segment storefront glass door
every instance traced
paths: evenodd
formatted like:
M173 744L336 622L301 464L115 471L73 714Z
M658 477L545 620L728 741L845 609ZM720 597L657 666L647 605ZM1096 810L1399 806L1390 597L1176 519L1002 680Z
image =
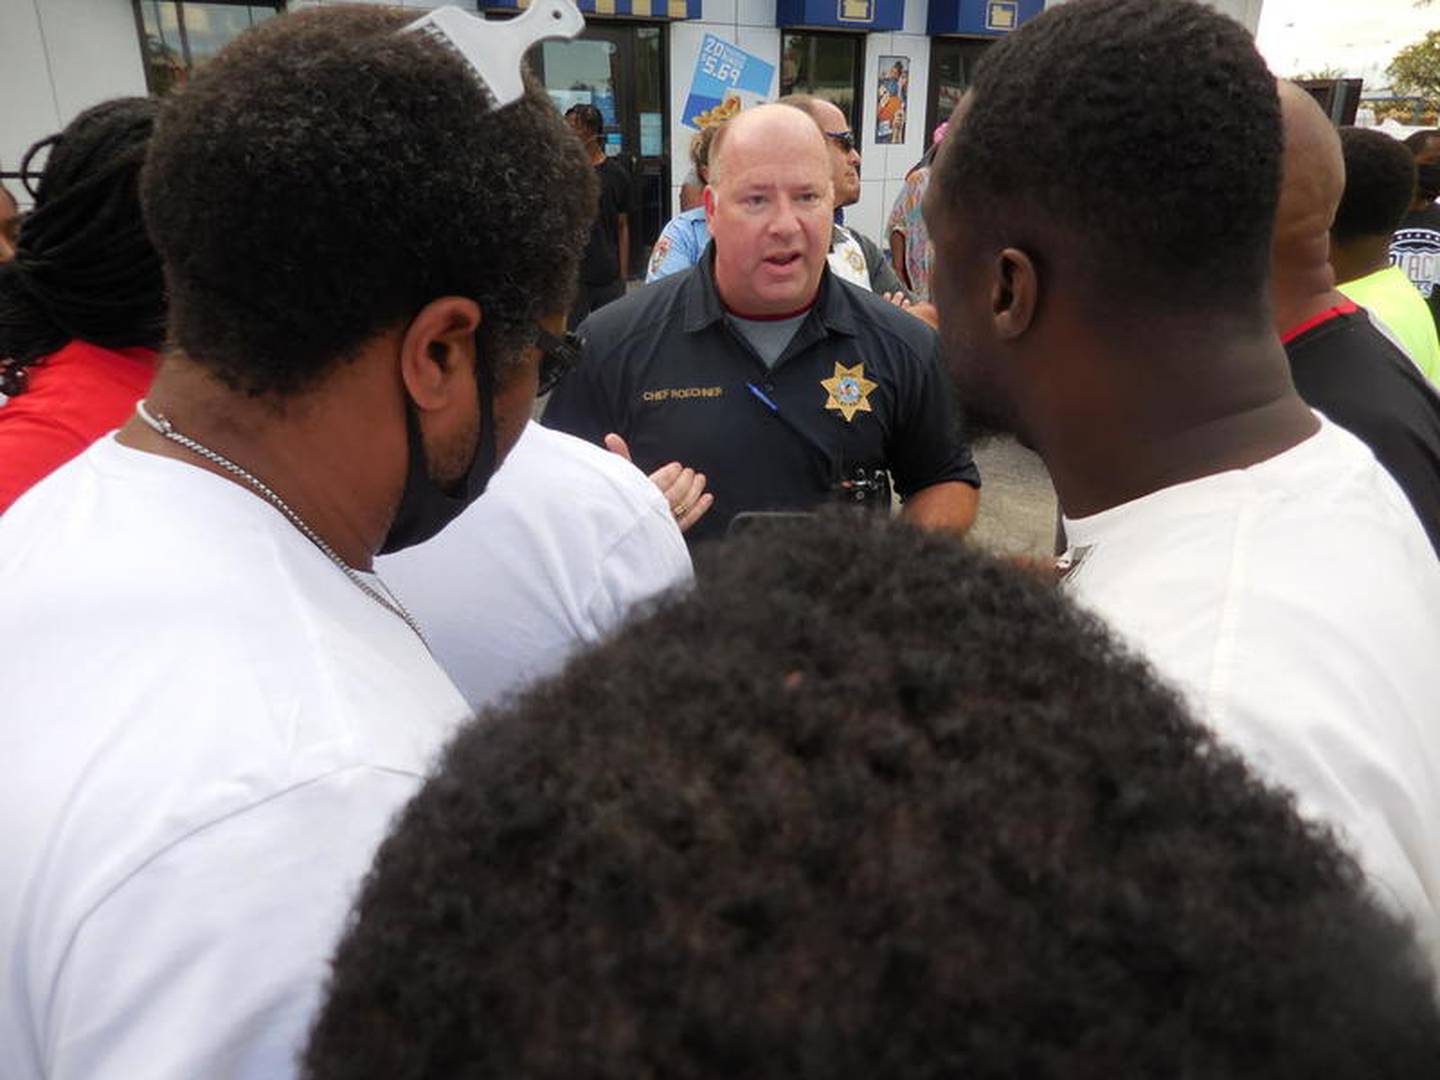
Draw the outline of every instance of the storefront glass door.
M971 83L976 66L991 42L987 40L935 38L931 44L931 63L926 118L926 146L936 127L947 119Z
M228 42L250 28L284 10L284 0L255 3L211 2L196 0L132 0L144 58L147 87L152 94L163 94L186 81L193 70L212 57Z
M669 215L668 109L665 38L660 24L606 23L591 19L578 40L543 42L530 53L531 65L562 113L576 103L594 104L605 118L604 140L606 155L620 160L632 177L630 268L632 275L644 273L650 249Z
M780 95L804 94L830 101L849 117L852 131L863 132L863 99L861 71L864 51L864 37L858 34L785 31L782 36L782 59L780 81Z

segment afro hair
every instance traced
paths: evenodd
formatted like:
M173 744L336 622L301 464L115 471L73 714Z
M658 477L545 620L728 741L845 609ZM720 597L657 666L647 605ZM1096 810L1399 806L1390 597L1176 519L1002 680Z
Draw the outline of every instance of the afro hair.
M1353 127L1342 127L1339 132L1344 159L1346 179L1344 192L1330 231L1334 240L1343 244L1363 237L1389 237L1399 225L1415 197L1417 170L1414 157L1405 144L1381 132Z
M1138 296L1165 309L1191 309L1199 302L1231 304L1249 312L1264 300L1281 173L1282 127L1275 82L1243 26L1192 0L1073 0L1047 11L988 49L976 72L963 113L949 132L950 151L940 156L936 205L953 206L980 230L1007 230L1006 244L1029 232L1065 229L1083 243L1098 296Z
M310 386L379 332L407 322L427 303L441 296L469 296L481 307L483 351L497 363L512 360L534 339L537 319L567 309L579 259L596 208L596 183L580 146L538 84L528 77L525 97L495 110L465 60L426 35L399 32L416 14L387 8L343 7L308 10L271 19L231 43L165 104L143 174L142 195L147 223L161 254L171 294L170 331L179 347L237 391L285 396Z
M946 538L853 515L764 529L701 554L699 588L637 622L507 708L484 715L462 732L381 848L344 938L303 1065L311 1078L528 1077L830 1077L1416 1077L1440 1060L1440 1029L1426 969L1409 931L1373 905L1354 863L1213 739L1105 630L1045 585Z

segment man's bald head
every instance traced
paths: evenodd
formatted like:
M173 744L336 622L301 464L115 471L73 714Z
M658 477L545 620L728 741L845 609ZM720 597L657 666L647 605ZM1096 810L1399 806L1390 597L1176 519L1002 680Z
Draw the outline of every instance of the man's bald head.
M1274 268L1278 288L1280 275L1297 269L1314 268L1326 263L1330 229L1345 189L1344 157L1338 133L1313 97L1292 82L1278 82L1284 133L1284 148L1282 182L1274 242Z
M745 110L722 126L711 144L709 162L709 183L716 187L723 182L727 156L732 161L749 158L757 154L770 156L797 153L802 157L813 156L828 177L830 166L824 138L815 122L798 109L771 103Z
M796 94L783 97L776 103L801 110L811 117L826 139L826 151L830 158L836 207L842 207L854 204L861 196L860 168L861 160L856 138L846 114L831 101L808 95Z

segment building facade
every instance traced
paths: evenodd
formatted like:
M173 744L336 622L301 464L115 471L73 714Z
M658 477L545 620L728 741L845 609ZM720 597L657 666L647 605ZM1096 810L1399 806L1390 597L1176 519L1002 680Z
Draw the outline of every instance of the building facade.
M532 65L561 109L580 101L597 105L606 118L606 152L624 159L635 181L632 267L643 271L647 248L678 205L679 191L689 169L688 148L700 126L734 109L792 92L817 94L836 102L849 117L863 157L861 200L846 211L846 222L878 239L906 172L918 161L935 126L949 115L988 46L1043 10L1048 0L578 0L588 24L579 41L543 43L531 52ZM311 6L324 0L242 3L187 0L0 0L0 103L0 176L24 204L29 201L13 177L26 146L61 127L85 107L112 96L167 92L238 33L282 10ZM1263 0L1208 0L1255 32ZM526 0L459 0L502 19ZM429 8L428 0L405 0L405 7Z

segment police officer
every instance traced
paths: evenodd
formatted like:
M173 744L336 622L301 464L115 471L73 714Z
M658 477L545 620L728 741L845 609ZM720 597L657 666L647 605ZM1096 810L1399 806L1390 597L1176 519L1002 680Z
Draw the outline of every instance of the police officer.
M855 136L844 113L830 101L807 95L787 95L778 102L801 110L811 116L825 137L830 158L837 220L842 209L858 202L861 196L860 157ZM913 301L915 297L872 239L837 222L832 229L828 260L831 270L842 278L878 294ZM687 269L699 261L711 237L703 203L676 216L666 225L654 246L646 278L647 284ZM708 127L697 136L691 149L696 173L708 177L708 154L719 125Z
M676 459L707 474L715 506L688 534L692 541L723 534L737 513L809 510L826 501L873 501L888 509L887 471L904 503L902 515L917 524L963 532L974 522L980 476L958 430L934 331L884 300L835 277L827 267L834 195L829 153L817 125L799 109L769 104L747 111L721 129L711 150L706 207L714 243L697 267L636 292L594 314L581 329L587 345L580 366L553 394L543 422L598 443L611 433L622 435L636 464L648 471Z

